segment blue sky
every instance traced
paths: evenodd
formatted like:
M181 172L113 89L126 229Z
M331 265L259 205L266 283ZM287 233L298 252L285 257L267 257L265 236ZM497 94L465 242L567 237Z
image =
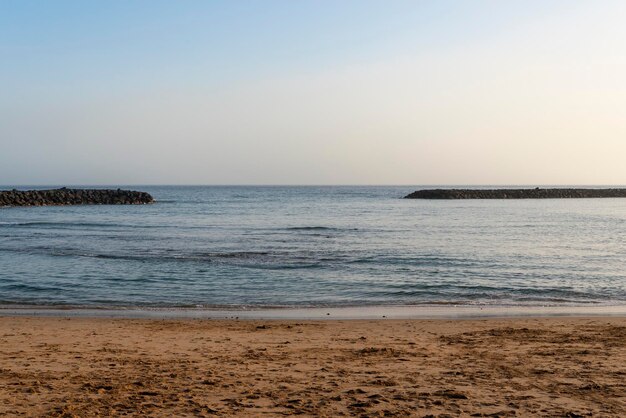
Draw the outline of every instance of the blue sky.
M0 178L4 184L88 183L299 184L593 183L626 183L615 153L625 151L620 139L625 131L618 118L624 104L622 83L625 8L620 2L542 1L149 1L4 1L0 1ZM528 158L539 146L547 155L528 165ZM594 162L588 172L580 173L581 161ZM589 155L598 144L604 147L606 154ZM479 165L464 162L472 156Z
M11 88L42 90L77 86L92 91L157 85L164 83L209 85L288 74L293 71L306 72L328 69L338 65L415 53L453 47L497 36L508 27L558 11L566 11L575 7L575 2L534 2L533 8L524 6L533 2L486 2L478 9L473 1L194 1L109 1L105 2L59 1L25 1L0 2L1 49L4 63L2 73Z

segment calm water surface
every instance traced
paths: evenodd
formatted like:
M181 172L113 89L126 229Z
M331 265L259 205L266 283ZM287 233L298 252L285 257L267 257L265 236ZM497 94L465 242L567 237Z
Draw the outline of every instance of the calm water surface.
M99 206L0 208L0 304L96 306L215 307L304 306L341 306L421 304L557 305L561 304L626 303L626 199L483 200L447 201L404 200L400 197L420 187L240 187L131 187L152 193L159 203L143 206Z

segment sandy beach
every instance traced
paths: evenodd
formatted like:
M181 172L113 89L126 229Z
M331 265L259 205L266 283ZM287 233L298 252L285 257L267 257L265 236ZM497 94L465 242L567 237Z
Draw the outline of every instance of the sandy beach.
M0 317L0 416L42 416L67 417L118 416L278 416L296 414L304 416L622 416L626 415L626 318L533 318L462 320L390 320L270 321Z

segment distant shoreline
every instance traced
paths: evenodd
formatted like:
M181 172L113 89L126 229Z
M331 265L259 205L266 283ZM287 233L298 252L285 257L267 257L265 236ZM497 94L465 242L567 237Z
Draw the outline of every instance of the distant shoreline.
M591 189L581 188L537 188L531 189L425 189L416 191L404 197L408 199L431 199L435 200L439 199L443 200L448 199L452 200L467 199L549 199L572 198L626 198L626 188Z

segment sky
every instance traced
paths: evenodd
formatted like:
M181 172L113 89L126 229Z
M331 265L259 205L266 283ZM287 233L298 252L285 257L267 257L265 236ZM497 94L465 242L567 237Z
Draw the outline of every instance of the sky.
M56 0L0 0L0 185L197 184L600 185L626 185L626 2L619 0L588 1L570 0L425 0L207 1L115 0L95 2Z

